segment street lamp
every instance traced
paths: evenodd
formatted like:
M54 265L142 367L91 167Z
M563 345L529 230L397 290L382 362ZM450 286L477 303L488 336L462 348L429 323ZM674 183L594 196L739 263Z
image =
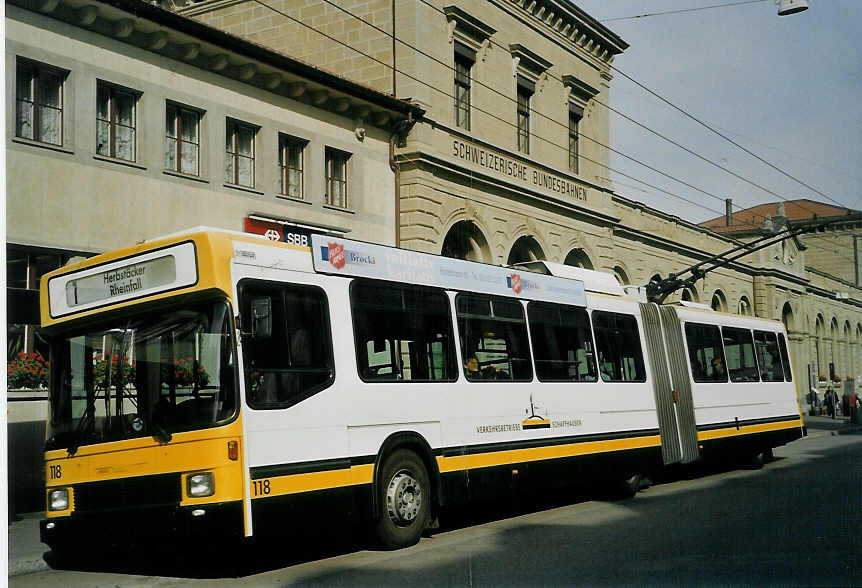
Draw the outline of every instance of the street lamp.
M776 0L776 4L778 5L778 16L784 16L789 15L804 11L808 9L808 0Z

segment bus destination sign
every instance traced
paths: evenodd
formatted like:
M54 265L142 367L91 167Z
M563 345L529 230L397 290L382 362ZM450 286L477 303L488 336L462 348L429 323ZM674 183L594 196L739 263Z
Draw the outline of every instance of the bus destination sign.
M197 274L194 244L189 242L132 258L106 264L78 272L56 276L49 280L49 301L52 318L84 310L195 284L197 280Z
M176 277L176 268L174 256L164 256L158 258L113 269L67 282L66 287L66 301L70 307L82 305L93 301L114 299L148 289L156 288L173 282Z

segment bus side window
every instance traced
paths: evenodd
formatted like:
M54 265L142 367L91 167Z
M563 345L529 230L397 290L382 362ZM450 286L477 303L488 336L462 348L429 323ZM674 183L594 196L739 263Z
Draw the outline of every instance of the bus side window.
M784 381L784 376L777 342L775 333L760 331L754 331L754 342L757 359L760 370L760 376L763 381Z
M602 311L594 311L592 315L594 331L599 362L599 370L603 381L634 382L646 382L646 376L639 334L635 317L631 315Z
M783 333L778 333L778 340L779 348L783 370L785 381L790 382L792 381L792 373L786 341Z
M533 378L524 311L521 301L499 297L459 293L456 297L456 308L462 353L465 362L464 373L468 381L492 380L529 381Z
M244 328L260 321L261 309L268 305L270 317L265 321L271 328L244 333L242 344L245 370L247 403L254 409L279 409L291 406L317 393L330 385L334 378L334 372L328 306L323 291L315 287L255 281L242 281L239 286L241 315Z
M714 325L694 323L685 323L685 332L692 377L695 382L727 382L727 375L720 331L718 326Z
M443 290L378 281L356 280L351 286L350 294L356 350L357 368L361 379L366 382L387 381L440 382L454 381L456 376L454 342L449 301Z
M732 382L755 382L759 381L758 369L751 330L729 327L722 327L722 332L728 372Z
M528 302L528 313L535 365L537 376L540 381L570 381L595 382L597 377L589 319L585 309L541 302Z

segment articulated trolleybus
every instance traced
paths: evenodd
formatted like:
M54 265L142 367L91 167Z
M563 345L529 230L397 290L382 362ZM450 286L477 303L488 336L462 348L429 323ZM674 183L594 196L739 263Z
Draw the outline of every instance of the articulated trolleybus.
M82 543L82 534L152 537L190 533L243 536L296 532L301 515L351 517L368 526L382 545L395 549L415 543L443 507L535 484L556 485L601 480L633 483L639 474L716 453L761 457L804 433L783 328L779 322L718 313L699 307L643 303L627 296L614 277L601 273L544 263L544 273L482 264L314 234L308 247L268 241L257 236L200 228L98 256L45 275L42 282L43 325L51 340L50 413L45 457L46 513L41 539L60 553Z

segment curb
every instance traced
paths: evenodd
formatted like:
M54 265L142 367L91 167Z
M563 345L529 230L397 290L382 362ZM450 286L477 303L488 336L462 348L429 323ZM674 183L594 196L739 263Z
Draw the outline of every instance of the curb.
M40 558L35 558L12 560L11 558L8 564L8 578L45 571L50 569L48 565L41 556Z

